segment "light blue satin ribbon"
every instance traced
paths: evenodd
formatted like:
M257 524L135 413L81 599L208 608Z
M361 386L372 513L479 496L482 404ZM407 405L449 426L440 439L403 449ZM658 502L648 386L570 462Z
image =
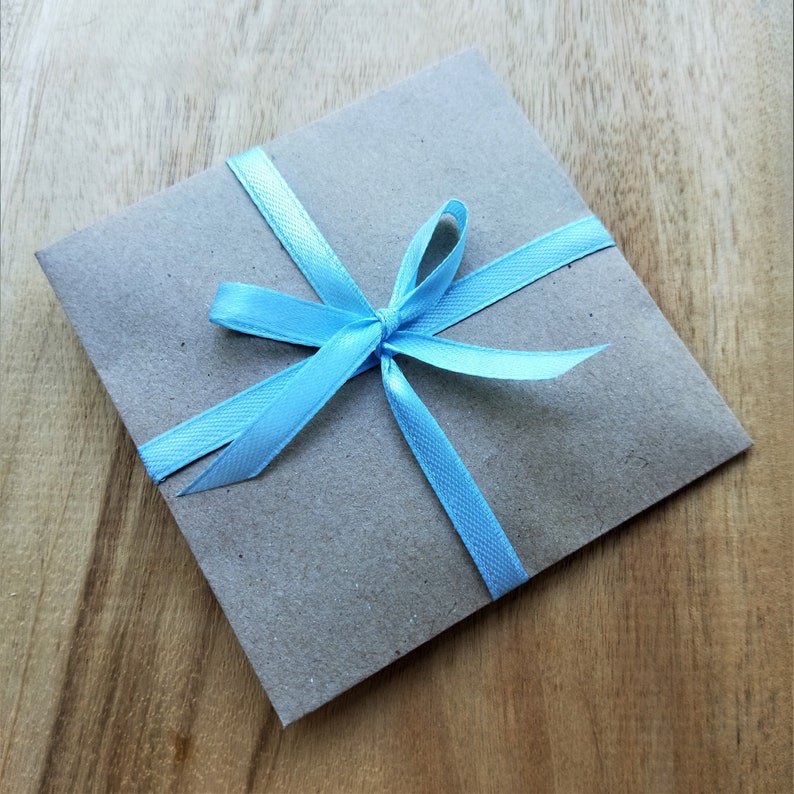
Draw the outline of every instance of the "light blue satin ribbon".
M380 364L384 388L396 420L415 456L474 561L494 600L528 579L527 573L477 485L435 420L408 383L392 356L401 353L447 370L489 378L536 380L557 377L607 346L556 352L529 352L486 348L438 338L435 334L570 262L615 244L594 215L561 227L454 281L465 246L468 218L467 208L458 200L447 201L416 233L403 258L388 307L374 310L263 150L255 148L226 161L290 255L324 303L315 303L253 285L222 282L210 311L210 321L242 333L319 348L313 356L203 412L141 446L138 451L155 482L227 444L211 465L180 493L189 494L255 477L266 467L349 378ZM418 266L443 215L453 216L459 229L459 239L441 263L417 285Z

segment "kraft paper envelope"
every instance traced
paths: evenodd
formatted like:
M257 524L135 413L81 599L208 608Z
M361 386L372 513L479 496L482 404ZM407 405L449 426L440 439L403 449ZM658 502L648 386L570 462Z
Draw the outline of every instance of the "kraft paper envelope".
M175 495L210 462L199 461L158 486L285 725L317 707L489 602L487 589L397 427L376 368L349 381L260 477L242 483L179 498ZM401 362L406 376L453 443L499 520L531 576L747 448L750 440L615 247L568 265L444 332L446 337L501 349L554 350L611 345L558 379L532 382L497 381L453 374L408 359ZM373 306L386 306L402 256L415 231L450 197L465 202L471 215L461 275L590 212L500 83L476 53L462 54L264 147ZM230 170L222 164L43 250L37 256L137 445L310 354L312 350L231 332L208 322L208 310L220 281L247 282L318 300Z

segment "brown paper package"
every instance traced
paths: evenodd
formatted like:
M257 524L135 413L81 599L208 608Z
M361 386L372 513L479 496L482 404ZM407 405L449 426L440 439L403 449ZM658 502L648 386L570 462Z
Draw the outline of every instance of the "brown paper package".
M206 464L207 458L174 475L159 487L282 721L287 725L490 602L488 591L405 442L387 404L377 369L348 382L259 478L185 498L175 496ZM499 348L553 351L608 343L610 347L556 380L521 383L472 378L401 360L405 374L457 449L532 576L745 449L751 442L615 247L568 265L446 331L447 338ZM405 247L421 224L450 197L462 200L471 213L461 276L540 235L591 213L516 105L477 53L466 52L264 147L373 306L386 306ZM220 281L240 281L318 300L226 165L213 168L36 254L137 445L312 353L306 349L238 334L208 323L208 310Z

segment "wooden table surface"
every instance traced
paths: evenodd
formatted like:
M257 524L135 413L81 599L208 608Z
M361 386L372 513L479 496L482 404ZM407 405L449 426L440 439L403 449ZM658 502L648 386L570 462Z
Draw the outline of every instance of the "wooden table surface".
M4 791L188 791L387 792L792 791L792 9L786 0L637 2L333 1L325 2L2 0L2 386L0 608L0 788ZM471 44L480 48L617 241L657 302L755 440L754 449L622 527L286 730L280 724L34 259L32 251L255 143L271 139Z

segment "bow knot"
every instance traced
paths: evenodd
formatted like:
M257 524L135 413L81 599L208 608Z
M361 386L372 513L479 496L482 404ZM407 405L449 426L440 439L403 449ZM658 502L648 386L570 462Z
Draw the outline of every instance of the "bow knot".
M493 349L454 342L435 335L562 266L615 244L595 217L582 218L528 243L460 279L454 279L464 251L468 215L465 205L454 199L447 202L418 230L408 247L398 272L389 306L375 312L286 182L261 149L256 148L228 160L228 165L323 302L317 303L252 285L221 283L209 316L213 322L247 334L319 348L314 355L169 430L138 448L148 471L156 482L194 461L228 444L224 450L182 493L191 493L255 477L269 464L348 379L380 364L384 389L394 415L409 446L469 552L494 599L527 580L528 575L481 492L439 425L408 383L393 356L400 353L448 370L478 377L533 380L557 377L606 346L555 352L533 352ZM443 215L453 216L460 232L457 241L438 266L417 286L418 268Z
M399 327L402 322L402 317L399 308L393 306L389 306L384 308L376 310L375 315L380 322L380 343L383 344Z

